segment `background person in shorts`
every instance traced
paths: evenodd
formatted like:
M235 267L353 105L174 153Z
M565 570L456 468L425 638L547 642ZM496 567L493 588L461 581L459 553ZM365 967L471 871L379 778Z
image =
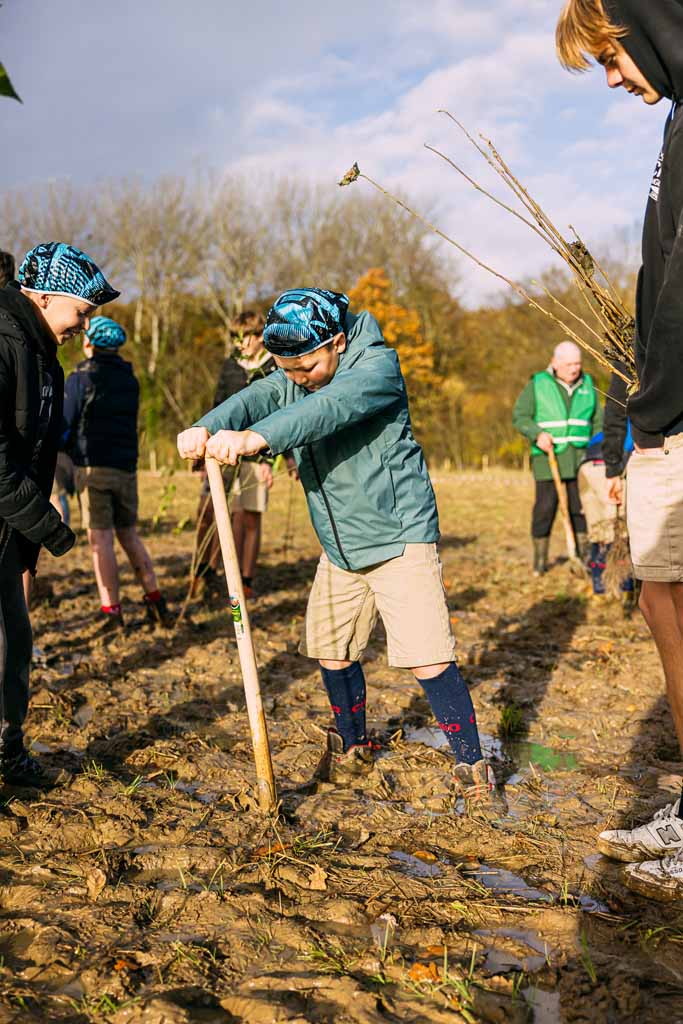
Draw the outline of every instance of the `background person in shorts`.
M368 313L351 314L346 295L307 287L283 293L269 312L263 338L279 369L224 402L177 438L181 458L213 457L234 466L240 457L293 451L313 524L323 549L309 601L300 653L318 660L335 720L318 773L323 780L346 781L372 768L373 756L366 730L366 687L360 662L378 613L387 631L389 664L411 670L420 682L456 758L452 780L462 794L479 801L493 796L494 777L482 754L474 709L467 686L455 663L455 647L437 550L439 531L436 501L422 450L413 437L405 385L396 351L386 345L378 322Z
M227 495L232 493L231 516L236 548L246 596L253 597L253 581L261 545L262 517L267 509L269 491L273 483L272 462L260 456L256 459L242 459L236 476L234 467L224 467L224 479ZM270 374L278 367L263 343L264 316L247 310L235 318L232 324L233 353L225 359L220 373L213 404L215 408L253 382ZM206 590L210 593L222 591L217 572L220 561L220 548L215 531L209 543L208 535L214 524L213 506L202 461L201 466L204 477L200 500L197 550L205 549L196 568L196 580L203 579Z
M76 487L81 506L82 524L87 531L101 605L100 614L105 632L114 631L124 626L119 595L119 575L114 546L114 536L119 541L143 590L146 612L152 623L171 624L166 602L159 590L151 559L136 529L138 512L137 473L138 446L137 427L139 388L131 364L117 354L127 338L124 329L109 317L95 317L85 333L83 348L86 358L67 379L65 387L65 431L63 443L74 462Z
M627 520L635 577L642 581L640 606L657 645L663 667L675 728L683 751L683 105L683 3L670 0L569 0L562 13L556 34L560 59L570 70L586 69L591 57L604 66L608 87L623 88L652 107L664 98L674 101L665 125L663 149L653 156L654 173L649 192L643 235L643 261L637 288L635 352L640 385L638 393L626 402L636 448L627 469ZM683 899L683 798L659 810L651 821L633 830L605 830L597 843L604 854L632 863L626 870L626 882L637 891L661 899ZM615 482L612 493L617 497L619 488Z
M5 784L33 787L48 787L56 780L25 750L23 728L28 709L32 632L22 582L24 570L34 575L42 545L55 557L68 553L76 538L50 503L50 498L62 425L64 377L57 355L59 347L87 327L95 308L118 297L89 256L67 243L41 243L29 252L19 268L19 277L0 290L0 775Z

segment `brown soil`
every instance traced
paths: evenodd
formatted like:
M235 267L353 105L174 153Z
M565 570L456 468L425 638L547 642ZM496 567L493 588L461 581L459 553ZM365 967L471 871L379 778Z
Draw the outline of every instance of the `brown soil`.
M449 755L432 747L429 708L409 674L388 669L380 630L366 660L372 722L386 746L363 790L310 784L330 715L314 664L296 655L296 645L318 551L297 486L277 479L252 617L283 814L277 823L263 818L253 800L254 774L235 642L224 605L192 601L187 618L172 632L148 631L130 572L123 574L128 632L105 645L96 635L96 599L85 542L60 562L45 557L41 565L42 592L32 614L43 659L35 665L28 738L47 763L70 770L73 778L43 796L2 795L0 874L0 1021L213 1022L523 1022L673 1022L683 1020L681 973L683 907L646 902L624 888L621 868L596 854L595 835L607 823L632 822L680 790L680 765L654 649L639 614L627 618L619 605L590 599L587 585L559 561L541 581L529 575L528 517L532 490L528 478L512 473L437 478L443 533L442 555L461 662L472 685L480 723L507 785L510 813L495 822L448 807ZM182 523L195 512L196 479L177 473L173 497L164 478L143 478L145 532L171 604L182 604L193 535ZM523 742L499 743L500 723L522 718Z

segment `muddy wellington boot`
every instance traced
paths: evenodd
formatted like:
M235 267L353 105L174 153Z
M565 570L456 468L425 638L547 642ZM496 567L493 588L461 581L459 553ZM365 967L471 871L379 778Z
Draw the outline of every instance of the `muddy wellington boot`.
M354 783L361 777L368 774L374 766L374 757L372 744L354 745L345 752L342 736L333 728L329 728L327 735L327 748L313 775L317 780L341 785Z
M533 575L537 577L544 575L547 571L548 567L548 555L550 539L548 536L544 538L533 538L533 549L534 553L533 562Z

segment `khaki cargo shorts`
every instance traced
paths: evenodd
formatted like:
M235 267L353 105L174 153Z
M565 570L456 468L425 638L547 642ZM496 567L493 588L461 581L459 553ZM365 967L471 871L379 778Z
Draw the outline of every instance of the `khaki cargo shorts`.
M105 529L134 527L137 522L138 506L137 473L106 467L75 467L75 484L80 503L82 524L84 529Z
M587 525L588 537L591 543L609 544L614 541L618 507L609 501L608 493L611 482L606 476L606 468L604 462L590 462L583 463L578 472L578 485L580 498Z
M645 581L683 582L683 434L665 439L664 449L648 449L642 454L634 451L628 463L627 476L627 521L634 572L637 579Z
M324 552L321 556L308 603L303 637L298 651L305 656L321 660L355 661L360 659L367 646L379 613L385 627L389 665L398 668L410 668L455 661L455 645L442 577L442 568L436 544L406 544L403 555L358 571L343 570L332 564Z
M257 467L258 463L243 461L240 465L238 475L232 493L232 511L240 510L263 513L267 510L269 488L259 479Z

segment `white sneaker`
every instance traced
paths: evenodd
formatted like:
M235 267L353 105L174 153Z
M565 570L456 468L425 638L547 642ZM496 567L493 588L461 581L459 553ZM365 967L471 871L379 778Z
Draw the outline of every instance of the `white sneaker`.
M605 830L598 836L597 845L601 853L614 859L625 862L640 862L645 857L663 858L683 849L683 820L676 814L680 801L678 800L658 811L650 822L631 830Z
M683 848L678 853L660 860L655 860L631 865L625 869L625 881L628 887L634 891L649 898L664 902L673 901L683 898Z

